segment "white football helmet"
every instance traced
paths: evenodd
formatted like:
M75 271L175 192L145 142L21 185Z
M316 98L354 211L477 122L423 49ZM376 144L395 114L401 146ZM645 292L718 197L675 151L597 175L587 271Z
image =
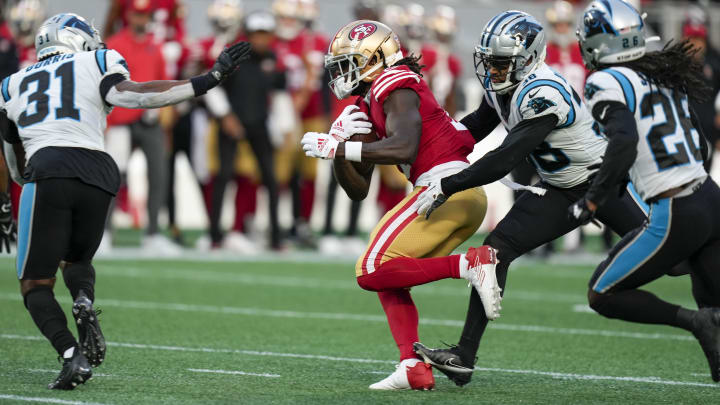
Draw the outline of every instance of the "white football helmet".
M38 60L42 60L54 55L70 53L74 53L101 49L105 47L97 30L82 17L76 14L70 13L63 13L54 16L46 20L39 29L35 37L35 45Z

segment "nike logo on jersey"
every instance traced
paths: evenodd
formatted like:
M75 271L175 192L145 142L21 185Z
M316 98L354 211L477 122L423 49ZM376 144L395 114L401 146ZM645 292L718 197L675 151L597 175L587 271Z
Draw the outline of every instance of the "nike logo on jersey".
M602 110L599 116L601 121L605 119L605 116L609 107L609 105L606 105Z
M539 92L541 90L537 89L539 90L535 91L535 93L529 94L529 96L531 99L535 97Z

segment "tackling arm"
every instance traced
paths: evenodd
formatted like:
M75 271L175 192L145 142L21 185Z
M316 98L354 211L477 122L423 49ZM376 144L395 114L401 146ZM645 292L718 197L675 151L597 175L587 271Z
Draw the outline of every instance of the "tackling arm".
M519 123L513 128L499 147L491 151L464 170L451 176L446 177L441 180L442 193L448 197L457 192L491 183L504 177L538 146L557 125L558 119L557 115L545 115L540 117L524 120Z
M403 88L394 91L388 96L383 105L386 116L386 128L387 138L380 141L362 144L362 162L378 164L412 164L417 156L422 130L422 118L419 112L420 100L418 95L412 90ZM339 143L336 157L345 158L345 143Z

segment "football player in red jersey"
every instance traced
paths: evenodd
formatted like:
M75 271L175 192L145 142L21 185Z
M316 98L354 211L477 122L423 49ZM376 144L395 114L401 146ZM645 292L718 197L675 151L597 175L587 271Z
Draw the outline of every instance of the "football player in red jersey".
M562 75L570 84L575 89L581 92L584 89L587 72L578 46L574 27L575 19L573 5L564 0L556 0L551 7L547 9L545 15L549 25L547 45L545 63Z
M294 0L274 0L272 9L277 21L276 35L277 39L273 50L279 59L279 63L286 68L288 89L292 97L294 106L301 123L301 132L324 130L328 124L328 112L322 97L323 56L327 48L327 39L322 35L307 28L308 18L312 18L311 4L306 1ZM314 203L317 163L312 159L308 159L297 147L297 143L293 140L277 151L276 164L278 183L285 184L292 182L294 223L291 233L298 245L302 247L316 247L308 224Z
M416 214L418 195L436 178L460 171L469 165L466 157L472 150L475 142L467 128L452 119L438 104L425 81L421 79L417 56L403 57L397 36L386 25L370 20L360 20L346 25L334 37L324 63L331 76L330 88L339 99L354 95L359 96L356 111L345 110L333 125L330 134L306 132L301 142L308 156L334 160L335 176L350 198L357 200L366 198L374 164L396 164L415 186L413 191L383 217L373 231L367 248L356 264L357 283L364 289L377 292L387 317L391 332L400 350L400 364L396 371L382 381L371 385L370 389L428 389L434 386L431 367L417 358L412 346L418 339L418 314L409 292L410 287L446 278L463 278L469 280L481 296L488 316L494 319L499 315L500 295L494 272L496 262L494 250L486 246L471 250L465 255L446 256L477 231L486 213L486 196L481 188L470 189L449 199L442 214L429 220ZM366 115L380 140L368 143L348 141L351 135L368 132L367 126L358 125Z
M424 49L422 63L427 65L425 69L428 73L429 82L433 93L446 111L453 117L457 111L456 102L456 92L457 82L462 72L460 59L453 53L452 44L457 28L456 18L454 9L448 6L441 5L436 7L435 12L428 21L428 25L433 35L435 42L432 47L432 52L427 54Z

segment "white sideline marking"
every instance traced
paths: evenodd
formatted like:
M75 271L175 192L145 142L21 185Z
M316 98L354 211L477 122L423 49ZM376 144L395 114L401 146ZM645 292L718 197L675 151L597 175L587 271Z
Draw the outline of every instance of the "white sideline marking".
M258 308L184 304L180 303L163 303L106 299L98 299L97 306L115 307L126 309L146 309L188 312L200 312L224 314L267 317L303 319L314 319L387 323L387 318L383 315L294 311L284 310L273 310ZM659 333L628 332L593 329L562 328L533 325L524 325L497 323L492 322L488 325L489 329L523 332L546 333L572 335L615 337L641 339L692 341L696 339L689 335L682 335ZM422 318L418 321L424 325L459 327L464 326L464 321ZM0 299L9 300L21 300L18 294L0 294ZM61 303L70 303L71 299L67 297L55 297Z
M351 358L321 355L273 352L249 350L174 346L130 343L107 342L107 346L141 349L187 352L220 353L242 354L247 355L305 359L314 360L322 360L357 363L392 364L398 364L394 361L374 359ZM719 388L719 384L711 384L665 380L655 377L635 377L588 375L535 370L525 370L475 367L476 370L483 371L511 373L546 376L580 380L606 380L673 385L706 387ZM19 340L45 340L41 337L7 334L0 334L0 338Z
M278 378L282 376L277 374L261 373L255 373L239 371L223 370L201 369L195 369L189 368L188 371L199 373L210 373L221 374L236 375L257 376L259 377Z
M519 374L547 376L555 378L577 380L586 380L601 381L606 380L658 384L666 385L708 387L715 388L720 387L718 384L703 383L665 380L658 377L644 377L622 376L582 375L584 374L567 373L533 370L515 369L489 368L475 367L475 370L494 372L512 373Z
M0 399L3 399L19 401L31 402L50 403L55 404L78 405L102 405L104 404L96 403L64 400L52 398L38 397L28 397L13 395L4 394L0 394Z

